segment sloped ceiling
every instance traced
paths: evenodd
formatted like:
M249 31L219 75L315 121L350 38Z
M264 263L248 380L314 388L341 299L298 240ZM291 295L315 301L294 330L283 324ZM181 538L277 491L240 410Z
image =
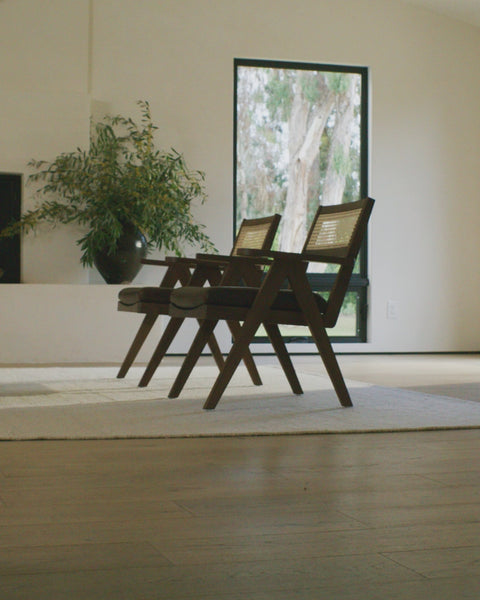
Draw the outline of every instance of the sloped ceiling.
M480 28L480 0L401 0L445 15L459 20L467 22Z

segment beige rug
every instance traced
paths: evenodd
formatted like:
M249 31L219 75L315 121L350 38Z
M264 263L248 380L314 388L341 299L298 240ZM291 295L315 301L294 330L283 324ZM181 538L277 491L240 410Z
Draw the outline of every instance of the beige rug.
M169 400L167 394L178 367L161 367L148 388L138 388L137 383L143 371L133 367L124 381L116 379L116 368L95 367L35 368L0 368L0 440L118 438L129 437L177 437L370 432L419 430L480 427L480 403L441 396L369 385L353 381L348 382L354 406L347 409L340 407L329 380L323 375L298 374L305 392L301 397L292 394L282 372L278 367L259 367L264 385L257 387L252 385L245 371L239 369L215 411L203 411L202 406L217 373L215 367L197 367L179 399Z

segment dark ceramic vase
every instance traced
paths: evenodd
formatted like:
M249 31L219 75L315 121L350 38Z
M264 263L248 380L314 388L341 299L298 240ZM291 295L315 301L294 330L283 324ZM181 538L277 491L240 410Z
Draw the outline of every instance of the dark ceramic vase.
M126 284L131 283L142 267L141 260L147 255L147 241L143 234L131 224L126 224L123 229L123 233L118 240L117 245L117 250L113 253L109 254L107 250L98 252L94 260L95 266L107 284Z

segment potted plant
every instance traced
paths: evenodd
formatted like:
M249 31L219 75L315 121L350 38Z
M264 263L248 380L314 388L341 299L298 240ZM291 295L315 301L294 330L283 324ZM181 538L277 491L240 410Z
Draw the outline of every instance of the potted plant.
M214 247L200 225L194 221L191 210L193 201L203 203L206 199L203 172L189 170L183 156L174 150L162 151L155 148L154 133L157 128L152 122L149 103L145 101L138 101L141 111L141 124L122 116L105 116L102 121L92 124L92 133L88 151L78 148L74 151L60 154L52 162L32 160L28 164L36 170L28 178L28 183L38 185L36 194L41 199L37 207L24 213L21 218L0 232L1 237L31 232L44 222L51 225L77 223L87 232L77 241L82 251L81 262L84 267L96 265L107 283L121 283L131 281L141 267L141 260L151 248L158 248L181 256L183 243L198 245L202 250L211 251ZM118 272L124 267L131 267L127 274ZM110 273L107 262L115 263Z

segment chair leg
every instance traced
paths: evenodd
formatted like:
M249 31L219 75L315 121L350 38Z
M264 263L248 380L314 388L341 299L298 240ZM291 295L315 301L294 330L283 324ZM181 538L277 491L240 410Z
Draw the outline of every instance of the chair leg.
M183 318L171 318L151 358L139 383L139 387L143 387L147 386L164 356L184 320Z
M117 375L117 378L124 378L135 359L145 340L159 316L158 314L149 314L147 313L144 318L130 347L126 355Z
M353 405L336 357L326 330L322 327L310 328L313 337L316 344L325 367L335 390L340 403L344 407L350 407Z
M194 367L197 362L206 343L208 343L216 361L217 365L221 371L224 367L225 361L219 350L213 331L218 321L205 321L200 323L200 328L196 336L173 385L168 396L170 398L175 398L179 396ZM253 382L256 385L262 385L261 379L250 352L247 347L247 352L243 358ZM239 324L234 322L231 329L232 335L236 336L241 328ZM220 361L214 352L214 345L218 348ZM210 336L205 343L205 339L208 334Z
M262 317L271 304L277 292L285 278L285 272L282 267L273 265L265 279L247 317L244 322L225 362L225 366L220 373L211 390L203 407L204 409L211 410L216 407L221 397L250 344L263 319Z
M139 388L147 386L166 353L178 330L183 322L183 319L170 319L170 320L155 351L150 360L139 384ZM207 342L217 365L220 371L222 369L225 361L220 349L217 341L213 333ZM137 352L148 334L153 324L153 323L145 334ZM136 353L128 366L129 368L135 357ZM199 321L200 326L203 322ZM120 377L120 373L116 377ZM156 320L157 315L154 316Z
M223 367L225 360L218 344L216 337L212 334L207 342L213 357L218 368L220 371ZM198 320L199 325L200 327L203 321Z
M263 384L256 365L253 358L248 346L243 357L243 361L252 380L253 384L258 386ZM231 332L234 339L240 334L241 328L239 323L235 321L227 321L228 326Z
M187 355L168 395L169 398L177 398L180 394L185 384L200 356L202 351L211 335L218 321L210 320L205 320L201 325L194 339Z
M289 273L288 277L295 293L299 304L302 309L312 335L341 405L344 407L352 407L352 402L340 369L329 338L323 323L323 319L313 298L305 276L298 272L292 269Z
M303 390L299 381L289 354L287 350L279 329L278 325L274 324L263 324L273 347L289 383L293 393L296 394L303 394Z
M215 408L232 377L236 369L244 356L247 349L261 321L258 319L255 325L246 321L241 329L241 334L236 339L225 362L224 367L217 378L211 390L203 407L204 409L211 410Z

